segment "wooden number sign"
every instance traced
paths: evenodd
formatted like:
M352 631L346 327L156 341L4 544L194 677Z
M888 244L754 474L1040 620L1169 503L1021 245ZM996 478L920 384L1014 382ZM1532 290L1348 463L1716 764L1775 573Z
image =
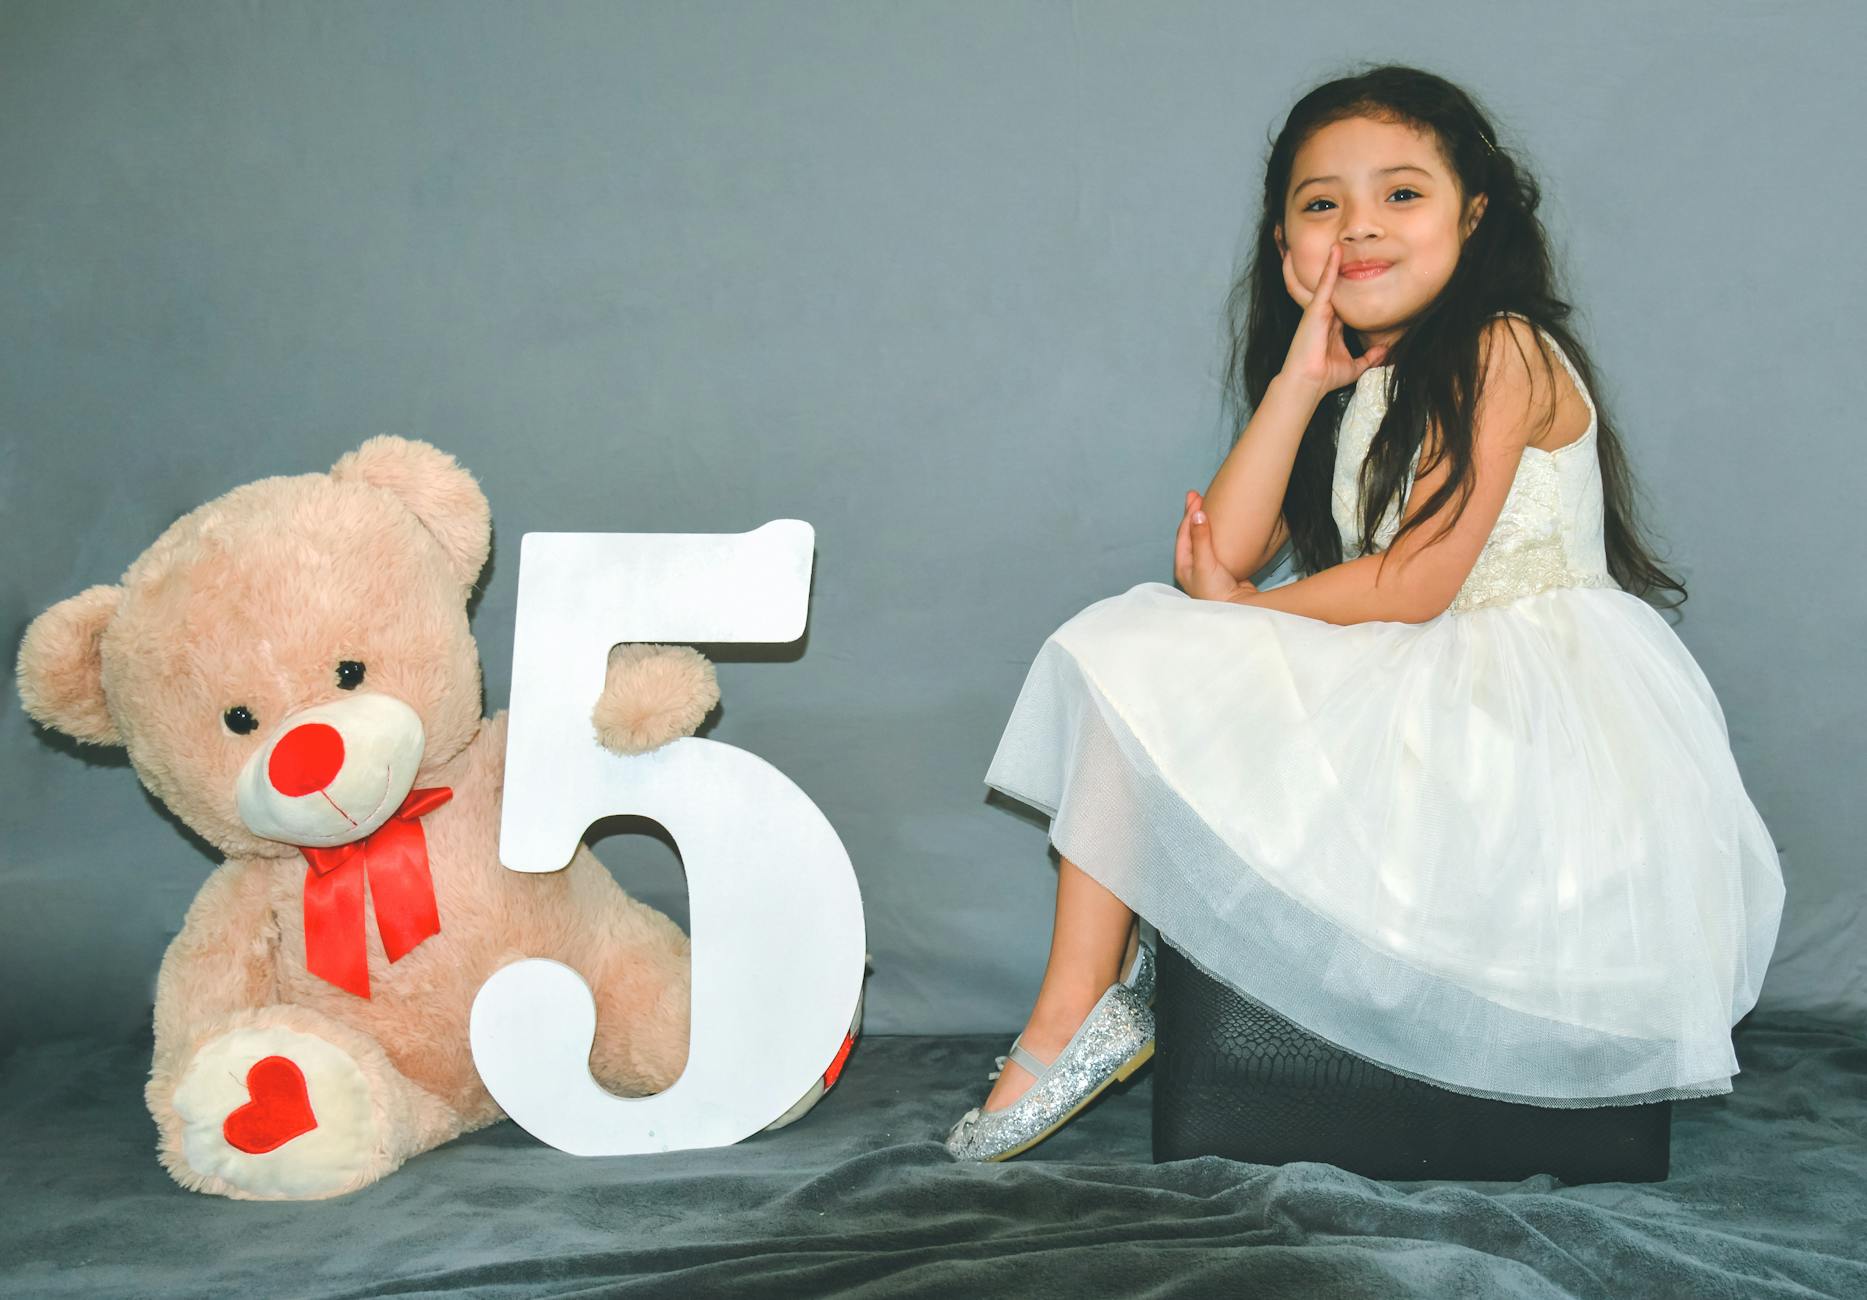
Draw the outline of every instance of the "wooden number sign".
M691 945L691 1032L686 1071L661 1094L619 1098L599 1086L587 1067L595 1030L594 999L579 973L554 960L529 959L503 967L478 990L469 1022L474 1063L493 1097L518 1124L549 1145L580 1155L616 1155L728 1145L757 1132L785 1113L821 1077L850 1030L864 974L865 923L848 852L815 803L778 769L747 750L688 736L646 754L623 757L597 745L589 713L604 685L608 650L620 642L790 642L803 635L815 531L801 520L777 520L744 534L530 533L522 538L500 852L505 867L526 873L563 870L591 823L614 814L652 817L679 846L688 884Z

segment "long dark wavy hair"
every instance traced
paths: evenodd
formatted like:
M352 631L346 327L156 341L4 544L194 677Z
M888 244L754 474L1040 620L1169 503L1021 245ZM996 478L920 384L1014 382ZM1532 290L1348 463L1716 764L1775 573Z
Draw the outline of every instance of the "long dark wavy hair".
M1441 293L1410 322L1387 356L1391 400L1365 461L1360 549L1367 554L1375 529L1401 488L1430 421L1452 466L1447 481L1398 532L1395 539L1435 517L1456 493L1459 502L1440 532L1451 529L1473 488L1473 414L1480 398L1480 331L1498 312L1518 312L1554 338L1580 373L1597 408L1597 446L1602 477L1605 551L1609 571L1621 588L1651 601L1658 590L1679 593L1667 610L1685 603L1685 587L1657 564L1640 534L1635 515L1636 484L1600 393L1586 349L1567 324L1573 308L1559 297L1546 233L1537 215L1542 193L1535 179L1499 141L1487 117L1467 93L1439 76L1410 66L1384 65L1318 85L1297 102L1272 142L1265 169L1259 230L1249 261L1226 301L1231 346L1225 384L1235 428L1257 407L1286 356L1302 313L1285 286L1274 229L1281 223L1296 152L1318 129L1337 121L1358 116L1405 124L1432 136L1458 181L1461 213L1477 193L1487 195L1483 217L1462 247L1456 267ZM1298 567L1309 574L1341 562L1344 551L1330 512L1337 429L1352 389L1344 386L1321 401L1299 445L1282 505ZM1344 321L1345 344L1354 356L1365 350L1365 339Z

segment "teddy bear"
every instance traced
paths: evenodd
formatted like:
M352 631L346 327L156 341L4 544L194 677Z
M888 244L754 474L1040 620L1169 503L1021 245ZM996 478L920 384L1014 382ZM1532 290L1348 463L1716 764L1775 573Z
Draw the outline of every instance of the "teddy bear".
M156 983L153 1060L145 1092L164 1166L184 1188L241 1199L320 1199L361 1189L438 1144L503 1118L472 1062L468 1017L476 990L501 966L524 957L555 957L587 979L598 1008L590 1071L611 1092L633 1097L662 1091L683 1072L688 1045L689 939L670 918L627 894L584 845L564 870L539 876L506 870L497 857L506 716L482 717L481 669L466 605L490 551L490 505L474 478L449 455L421 441L373 437L323 473L268 478L239 487L177 519L112 585L95 586L46 610L26 630L16 677L29 716L84 743L122 746L146 789L226 858L203 884L162 961ZM713 665L690 647L625 645L613 649L591 727L604 746L640 754L696 729L720 698ZM778 1123L796 1119L834 1079L849 1043L831 1069Z

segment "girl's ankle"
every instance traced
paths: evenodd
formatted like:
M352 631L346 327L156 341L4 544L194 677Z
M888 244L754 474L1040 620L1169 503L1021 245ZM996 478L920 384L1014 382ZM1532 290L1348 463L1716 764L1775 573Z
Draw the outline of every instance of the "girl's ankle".
M1093 1009L1100 996L1100 992L1093 996L1066 995L1056 996L1042 1002L1035 1008L1024 1032L1037 1040L1047 1048L1061 1048L1074 1034Z

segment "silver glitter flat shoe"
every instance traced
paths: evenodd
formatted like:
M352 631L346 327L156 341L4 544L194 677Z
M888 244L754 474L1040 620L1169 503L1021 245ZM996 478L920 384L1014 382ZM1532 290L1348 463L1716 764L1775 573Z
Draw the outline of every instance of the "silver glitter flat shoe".
M1002 1110L989 1112L973 1107L953 1127L945 1140L946 1150L958 1160L999 1161L1018 1156L1054 1132L1115 1081L1124 1081L1152 1057L1154 1050L1154 1020L1143 996L1130 983L1116 982L1107 989L1053 1062L1043 1063L1022 1046L1021 1035L1007 1054L996 1059L1000 1069L987 1076L995 1081L1007 1060L1014 1060L1036 1077L1021 1098ZM1140 972L1139 954L1131 978Z

